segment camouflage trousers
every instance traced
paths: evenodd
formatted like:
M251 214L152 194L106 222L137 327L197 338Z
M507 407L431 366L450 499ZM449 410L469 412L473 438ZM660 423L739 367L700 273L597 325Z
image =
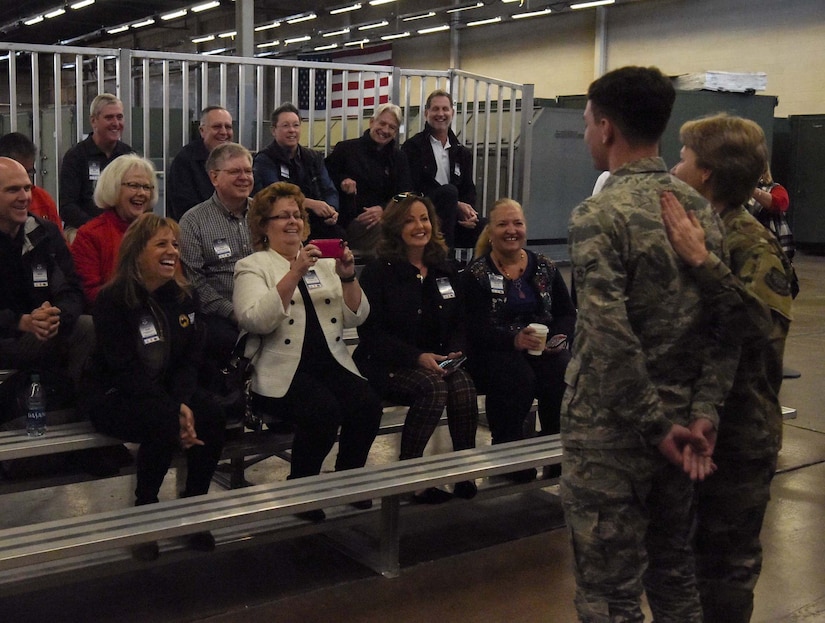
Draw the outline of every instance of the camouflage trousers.
M574 570L577 585L575 603L580 621L587 623L644 623L641 607L642 592L646 593L656 623L702 623L702 615L691 547L693 485L680 469L670 465L654 450L630 449L583 450L565 448L561 485L562 502L573 548Z
M738 460L717 456L715 460L719 469L715 474L697 487L697 513L695 547L698 579L705 623L748 623L753 610L753 591L762 568L762 549L759 537L767 504L770 497L770 485L776 466L775 458L756 460Z

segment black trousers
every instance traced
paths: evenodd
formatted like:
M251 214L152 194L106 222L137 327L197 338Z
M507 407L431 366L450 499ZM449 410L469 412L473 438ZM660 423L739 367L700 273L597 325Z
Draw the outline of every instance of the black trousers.
M484 353L474 359L471 370L480 393L486 394L486 412L493 444L522 439L524 422L529 412L534 398L538 399L538 413L543 435L560 433L560 412L562 399L565 391L564 374L570 358L570 351L564 350L557 353L546 353L538 357L515 351L505 352L499 351Z
M204 340L203 360L199 372L199 383L210 391L219 392L221 378L220 371L227 363L239 336L239 329L229 318L212 315L203 315L203 321L206 328Z
M362 467L365 463L379 427L382 413L381 401L366 380L335 364L335 366L319 366L319 374L312 374L298 369L286 394L279 399L252 393L252 408L274 415L295 425L295 436L293 441L290 479L319 474L323 461L333 447L340 427L339 449L335 465L336 471Z
M118 391L106 395L104 401L90 410L90 419L99 432L131 442L140 444L136 462L137 471L136 506L158 502L158 493L176 451L180 449L179 441L180 433L179 415L160 408L158 402L151 396L125 396ZM193 411L197 436L205 445L192 447L185 451L187 462L187 472L186 489L180 494L185 497L207 493L223 447L225 432L225 419L222 409L215 401L211 393L198 389L187 406Z

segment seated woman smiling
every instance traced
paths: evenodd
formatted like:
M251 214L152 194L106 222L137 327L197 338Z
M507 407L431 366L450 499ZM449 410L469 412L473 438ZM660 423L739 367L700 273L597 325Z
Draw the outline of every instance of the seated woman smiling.
M364 466L383 413L381 402L357 369L343 339L343 329L360 325L369 314L369 304L355 276L354 256L346 246L338 259L322 258L321 250L314 244L302 244L310 232L303 194L296 185L278 181L257 193L247 217L255 252L236 263L233 304L240 329L260 336L261 342L252 379L252 408L277 415L295 426L290 479L318 474L340 431L336 471ZM316 522L325 518L324 512L319 510L301 514L305 518ZM256 351L258 339L252 337L247 344L249 355ZM368 503L357 503L357 507L368 507Z

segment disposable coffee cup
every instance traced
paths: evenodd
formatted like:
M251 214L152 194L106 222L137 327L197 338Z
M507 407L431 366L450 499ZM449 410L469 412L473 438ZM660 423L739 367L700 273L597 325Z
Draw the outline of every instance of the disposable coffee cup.
M549 330L546 325L538 323L532 323L527 325L534 330L534 334L541 339L541 346L539 350L527 350L528 354L536 356L540 356L544 350L546 345L546 341Z

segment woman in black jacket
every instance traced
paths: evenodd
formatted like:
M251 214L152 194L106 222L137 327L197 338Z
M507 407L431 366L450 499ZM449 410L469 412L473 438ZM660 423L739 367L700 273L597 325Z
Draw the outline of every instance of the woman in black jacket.
M429 200L411 193L403 193L394 197L384 210L382 224L382 238L378 248L379 258L365 267L360 278L371 307L370 315L358 329L360 342L354 354L357 365L384 399L410 406L402 432L400 456L402 460L421 456L446 406L450 433L455 451L474 447L478 415L475 387L469 374L459 367L448 368L444 362L461 358L465 340L462 291L456 273L446 261L446 248L439 230L433 205ZM439 489L429 489L414 496L416 502L437 503L449 500L451 494ZM472 498L477 490L474 481L456 483L454 493L461 497Z
M186 452L187 468L186 487L181 497L206 494L223 446L225 419L221 407L196 383L203 338L196 300L182 276L178 252L179 229L176 221L149 213L141 216L128 229L122 241L115 273L109 284L100 291L93 312L96 335L96 350L85 378L82 409L98 431L140 445L137 454L136 506L158 502L158 492L175 453L180 447ZM157 542L150 542L133 547L133 555L140 560L155 560L159 554ZM190 536L191 547L204 551L214 549L215 543L211 533L205 532Z
M505 198L497 201L489 215L489 223L479 238L475 259L464 272L467 301L468 331L470 337L470 371L486 397L486 413L493 445L523 438L523 426L534 398L538 398L538 413L543 434L557 434L560 429L560 408L565 389L564 376L570 358L569 343L572 339L576 318L576 311L565 283L555 264L547 257L524 248L527 238L527 229L523 211L518 202ZM512 480L532 480L537 474L533 468L509 474ZM544 324L549 330L545 341L539 338L530 323Z

